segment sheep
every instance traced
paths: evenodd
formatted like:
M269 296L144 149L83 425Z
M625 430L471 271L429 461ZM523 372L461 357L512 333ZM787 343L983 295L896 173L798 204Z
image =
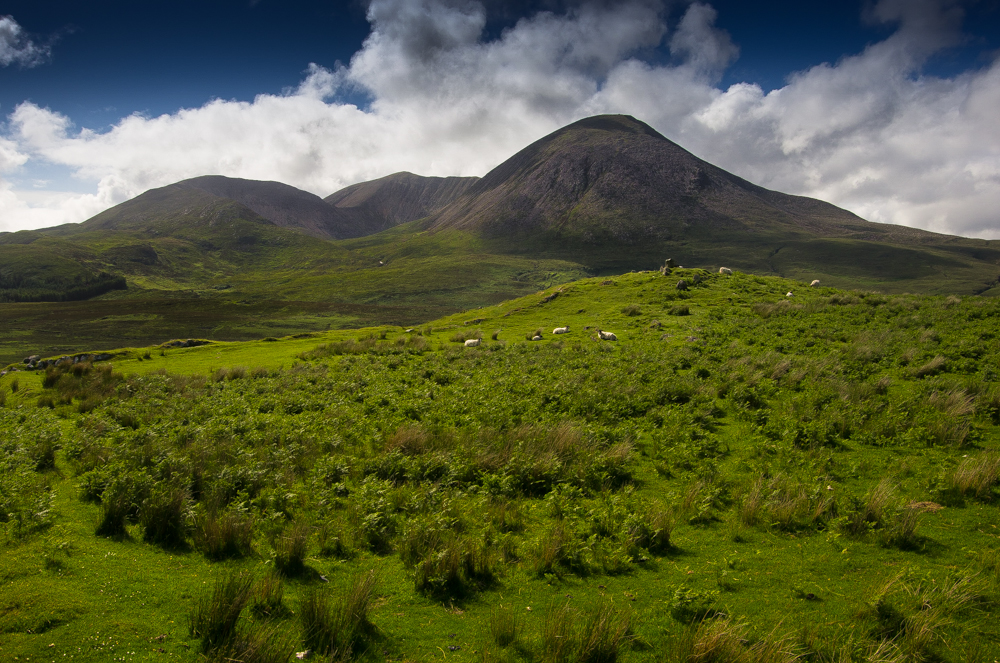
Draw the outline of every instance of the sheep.
M539 341L543 340L542 336L538 335L536 335L531 338L532 341Z
M718 273L721 275L732 275L732 272L733 273L731 269L726 267L720 267Z
M568 324L567 326L555 328L552 333L555 334L564 334L570 332Z
M817 279L818 280L814 280L810 283L810 287L815 287L820 285L820 281Z
M786 297L793 297L793 293L790 291L786 293Z
M464 347L475 347L480 346L482 340L478 339L469 339L464 342Z
M603 331L599 329L596 329L598 336L600 340L613 341L617 341L617 337L614 333L610 332Z

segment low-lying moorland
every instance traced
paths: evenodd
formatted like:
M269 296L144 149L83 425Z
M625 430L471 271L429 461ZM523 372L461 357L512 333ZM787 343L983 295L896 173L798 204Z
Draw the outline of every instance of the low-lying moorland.
M1000 510L1000 342L995 299L851 293L768 277L675 270L586 280L414 328L384 327L248 343L122 350L107 363L67 362L37 372L13 371L0 378L0 509L4 549L0 562L0 656L6 660L156 661L423 660L610 663L619 661L993 661L1000 657ZM597 329L614 332L618 340L600 341Z

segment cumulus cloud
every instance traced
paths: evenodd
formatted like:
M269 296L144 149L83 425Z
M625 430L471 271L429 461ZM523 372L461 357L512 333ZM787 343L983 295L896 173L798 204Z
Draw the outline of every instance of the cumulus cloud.
M42 63L49 57L50 53L49 47L36 44L25 36L22 27L10 16L0 16L0 65L5 67L15 63L25 67L32 67Z
M372 32L348 66L333 71L312 64L300 84L282 95L260 95L251 102L216 101L160 117L129 116L103 134L76 128L60 113L24 102L11 115L0 145L0 174L36 160L70 167L77 176L96 183L95 194L31 200L9 186L0 189L0 228L79 221L146 189L207 173L283 181L323 195L351 183L405 169L427 175L481 175L528 143L577 118L608 112L633 114L699 156L766 187L826 199L872 219L961 234L1000 237L1000 127L994 117L1000 102L999 62L946 79L921 73L928 58L961 39L962 6L947 0L880 0L866 13L865 20L893 24L894 33L864 51L790 75L786 87L766 93L752 82L718 88L721 73L739 54L729 35L715 26L716 10L701 1L689 5L677 25L668 25L660 2L641 0L610 4L584 0L559 13L541 12L523 18L494 39L484 38L488 10L476 0L372 0L367 13ZM372 101L365 110L337 100L340 93L361 89ZM669 48L673 61L656 65L647 55L655 48Z

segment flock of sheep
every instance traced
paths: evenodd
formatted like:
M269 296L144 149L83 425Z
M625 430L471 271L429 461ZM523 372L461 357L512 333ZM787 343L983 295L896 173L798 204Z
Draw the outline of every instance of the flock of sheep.
M596 331L598 338L605 341L617 341L617 336L612 332L603 331L597 327ZM469 339L464 342L465 347L476 347L481 345L481 339ZM556 335L568 333L570 330L568 325L553 329L552 334ZM669 273L670 269L675 267L672 260L667 260L664 267L659 270L663 273ZM720 267L718 271L719 275L733 275L732 269L725 267ZM677 289L682 290L686 290L688 285L684 279L678 282ZM815 287L821 284L819 280L812 280L809 287ZM536 334L530 339L533 341L538 341L542 340L542 336ZM792 297L793 293L790 290L785 297ZM697 276L694 280L696 284L700 279Z

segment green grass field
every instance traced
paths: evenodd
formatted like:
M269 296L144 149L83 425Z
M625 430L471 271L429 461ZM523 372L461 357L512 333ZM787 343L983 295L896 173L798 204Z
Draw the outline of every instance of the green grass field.
M539 662L690 661L993 661L1000 659L1000 387L996 300L970 296L889 295L844 291L773 277L677 270L584 279L411 327L384 325L184 348L162 345L114 350L108 363L66 362L43 371L16 370L0 377L0 498L4 548L0 563L0 659L22 661L288 661L309 650L310 660ZM597 328L615 333L615 341L598 340Z

